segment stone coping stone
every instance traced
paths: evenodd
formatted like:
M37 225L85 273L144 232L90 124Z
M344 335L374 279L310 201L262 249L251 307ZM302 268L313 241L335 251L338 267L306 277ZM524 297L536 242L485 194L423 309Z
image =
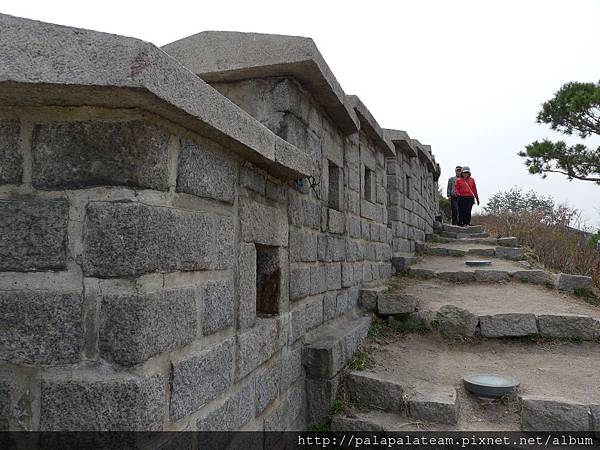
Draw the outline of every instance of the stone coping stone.
M167 44L162 49L207 82L229 82L257 78L292 76L301 82L313 95L316 100L323 106L342 130L349 135L359 130L358 119L346 95L312 39L304 37L269 34L220 31L204 31Z
M459 404L456 389L451 386L432 385L427 383L422 386L418 386L408 393L407 398L407 412L409 417L430 422L450 424L456 424L458 420Z
M366 316L346 322L334 324L316 332L312 340L307 343L303 349L302 358L302 363L306 370L307 377L330 379L339 373L342 368L350 361L359 346L367 335L371 322L371 317Z
M392 412L401 412L403 405L403 389L401 385L395 381L386 379L380 375L375 373L351 371L348 375L346 382L347 391L352 402L362 407L372 408Z
M395 148L397 153L400 152L404 154L409 157L417 157L417 150L412 145L410 136L406 132L402 130L388 129L383 129L383 132L386 139L392 142Z
M557 285L557 289L566 291L573 292L578 289L591 290L593 289L593 282L591 277L580 275L575 275L563 273L560 273L558 277Z
M521 413L521 427L523 431L590 431L590 407L581 403L573 402L568 399L523 395L518 397L522 406Z
M2 14L0 20L2 50L0 57L0 97L4 103L24 106L50 104L54 106L96 106L126 108L139 108L159 115L209 137L231 149L245 158L283 178L298 179L311 175L312 161L297 148L278 137L259 122L227 99L185 67L151 43L128 37L46 23ZM210 46L206 49L210 52L216 51Z
M396 153L393 143L385 136L383 130L359 97L355 95L349 95L348 98L350 103L356 112L360 122L360 128L365 131L367 135L377 143L387 158L388 157L394 157Z
M387 315L408 314L412 313L416 310L417 300L415 296L410 294L392 293L386 294L382 293L377 296L377 310L380 315Z

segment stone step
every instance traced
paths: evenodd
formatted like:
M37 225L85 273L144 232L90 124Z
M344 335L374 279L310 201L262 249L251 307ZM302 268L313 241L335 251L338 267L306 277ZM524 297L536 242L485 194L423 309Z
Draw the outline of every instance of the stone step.
M415 263L416 263L417 259L415 255L411 253L394 253L391 260L394 270L396 274L403 273L410 266Z
M531 269L515 270L489 269L474 269L438 270L421 267L410 267L407 275L419 278L426 279L436 278L448 281L459 282L494 282L514 280L528 283L544 285L549 283L554 284L553 278L543 270Z
M501 246L497 247L490 246L489 248L469 248L469 244L455 244L448 243L448 244L429 245L424 248L424 253L436 256L455 256L459 257L466 256L478 256L495 257L517 261L525 259L524 249L519 247L514 248ZM479 244L470 244L474 246Z
M405 415L413 419L420 421L449 424L456 424L459 410L457 393L455 388L451 386L445 386L428 383L419 383L406 389L399 383L380 374L368 372L353 371L348 374L346 385L346 391L352 404L362 408L373 409Z
M456 225L444 224L442 229L443 231L456 233L467 234L480 233L485 232L481 225L477 225L466 227L461 227Z
M524 431L579 431L583 432L590 431L600 431L600 405L594 404L585 404L558 397L553 397L522 395L518 397L521 407L521 429Z
M518 246L518 242L517 238L513 237L506 237L496 238L492 237L476 238L472 237L456 238L444 237L438 234L433 237L432 241L439 243L468 243L490 245L499 246L516 247Z
M489 233L485 232L471 233L463 233L443 231L440 234L441 237L456 239L462 239L483 238L487 238L489 237Z

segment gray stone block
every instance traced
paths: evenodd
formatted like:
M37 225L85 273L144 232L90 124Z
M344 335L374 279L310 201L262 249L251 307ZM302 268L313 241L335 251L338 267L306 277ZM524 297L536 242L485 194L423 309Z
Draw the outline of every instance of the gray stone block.
M480 317L481 336L493 338L516 336L525 336L539 333L538 332L535 314L521 313L508 313L504 314L486 315Z
M225 153L223 147L207 139L202 138L198 142L186 139L182 140L178 166L177 191L210 198L228 203L233 203L238 171L238 163Z
M354 285L355 284L354 277L354 266L352 263L342 262L342 287L350 287Z
M240 185L245 188L264 196L266 191L266 181L265 176L260 173L252 167L244 166L240 166Z
M20 130L20 123L15 120L0 120L0 185L5 184L20 184L23 170L22 167L22 156L19 148Z
M338 432L347 432L351 431L360 432L384 431L384 427L376 422L359 417L349 417L341 415L335 415L331 421L331 431Z
M233 381L234 357L234 343L232 337L218 344L198 352L186 354L182 359L173 361L171 388L170 416L173 421L177 421L193 413L231 386Z
M486 282L494 282L505 281L509 279L510 275L509 271L497 270L486 270L476 269L474 275L475 281Z
M309 262L317 261L317 236L318 235L298 230L290 230L289 237L289 246L290 262L300 262L304 261Z
M256 289L257 265L256 248L254 244L250 243L241 243L239 257L239 293L238 316L238 329L245 329L253 326L256 320Z
M459 407L456 389L451 386L436 386L427 384L421 387L419 387L408 395L407 402L408 415L412 418L429 422L452 424L456 424L458 420Z
M596 337L600 337L600 320L588 316L565 314L560 315L538 315L538 321L539 333L544 336L563 338L579 337L585 340L592 340Z
M197 431L234 431L238 430L252 419L254 412L254 382L249 382L242 386L241 389L233 393L219 406L210 412L203 414L197 422L196 427Z
M479 318L468 310L452 305L444 305L436 312L436 319L439 324L439 329L442 334L448 337L470 337L474 335L479 322Z
M345 223L346 221L345 214L339 211L330 208L326 211L328 211L328 228L329 232L337 234L344 234L345 230Z
M260 365L272 357L271 356L283 346L287 339L288 335L281 320L275 319L258 318L254 327L236 336L237 344L236 364L237 368L236 375L236 380L243 378Z
M600 437L600 404L592 404L591 406L590 404L591 420L591 431L595 431L595 436L596 438Z
M170 208L150 206L138 203L93 202L88 204L85 224L83 264L84 273L89 276L108 277L138 275L143 273L159 271L200 270L209 268L213 259L211 248L214 231L214 218L208 213Z
M457 282L466 282L475 281L475 273L472 271L463 270L465 271L458 270L456 271L439 271L434 275L438 278L448 281Z
M590 431L590 409L587 405L560 398L528 396L520 396L521 406L521 430L526 431Z
M310 295L315 295L327 291L326 274L326 265L321 265L311 266L310 269Z
M377 374L364 372L349 372L347 379L347 392L352 402L362 407L378 409L386 411L400 413L402 409L403 401L403 389L401 385L391 380L388 380Z
M36 291L2 291L0 295L0 355L0 359L15 364L26 364L47 365L75 363L79 361L81 352L83 348L83 300L81 294L75 293Z
M311 267L307 266L290 266L289 292L290 300L295 300L309 295L311 288Z
M243 241L275 246L288 246L288 222L285 210L256 202L243 198L240 201L240 213L241 233Z
M341 289L341 263L331 263L326 266L326 271L327 289L330 290Z
M269 199L279 203L285 203L287 194L287 186L279 184L276 184L270 181L267 181L266 190L266 197Z
M361 307L370 311L377 311L377 299L379 295L384 293L388 288L385 286L378 286L380 287L368 288L364 288L360 289L359 294L359 303Z
M348 233L351 238L360 238L361 236L361 223L359 218L354 216L349 215L347 220L348 228Z
M501 247L496 247L495 252L496 257L505 259L514 260L520 260L525 259L525 257L523 248L517 247L516 248L500 246Z
M216 280L208 282L204 289L203 296L204 306L202 327L204 335L210 334L233 324L234 318L234 285L232 280Z
M53 122L34 125L32 137L32 182L34 187L41 189L73 189L107 185L127 186L160 190L164 191L169 189L169 153L167 149L170 133L164 128L138 120L118 122L83 121L75 122Z
M414 312L417 304L417 299L414 295L408 294L397 294L387 293L389 294L380 293L377 298L377 307L379 314L384 315L407 314Z
M503 237L497 239L497 244L502 246L515 247L518 245L518 241L516 237Z
M299 346L294 349L288 347L287 351L284 351L282 355L281 372L281 390L282 392L288 389L295 381L304 376L304 369L302 365L302 346Z
M345 258L346 244L346 240L340 237L328 236L327 239L327 261L343 261Z
M159 375L138 376L130 374L111 374L109 375L92 375L70 376L66 378L47 378L42 380L40 395L40 431L157 431L162 430L166 405L165 380Z
M542 270L523 270L521 271L515 271L511 273L512 277L520 281L529 283L538 284L543 284L547 281L546 273Z
M67 229L69 213L69 205L67 199L0 199L0 206L0 253L0 271L26 271L60 269L66 268L66 261Z
M593 282L591 277L579 275L575 275L560 273L558 277L558 281L557 285L558 289L570 292L573 292L578 289L591 290L593 289Z
M479 249L475 248L473 249L469 249L467 253L470 256L481 256L492 257L496 255L496 252L494 248L487 248Z
M325 292L323 299L323 322L331 320L335 318L337 302L337 293L333 291Z
M234 235L234 221L231 216L221 215L214 215L215 226L214 224L215 234L215 246L211 256L211 268L215 270L224 270L233 268L234 254L234 247L237 243L237 240Z
M103 357L125 365L141 363L149 358L162 352L174 350L184 346L193 341L196 335L197 323L196 294L192 289L177 289L144 294L106 294L101 296L99 342L100 353Z
M268 405L276 399L279 393L281 382L281 364L278 363L258 372L255 377L255 394L256 398L255 403L255 413L257 417L266 409Z
M333 402L336 398L340 383L341 376L338 375L330 379L318 379L307 378L306 384L307 417L308 425L315 425L323 422L329 415L330 409Z
M292 311L292 343L301 337L307 332L321 324L323 321L323 309L322 298L318 296L318 298L298 307Z
M306 416L307 412L307 388L304 380L300 380L287 390L288 413L288 417L286 431L294 430L297 431L303 431L307 429L307 420Z

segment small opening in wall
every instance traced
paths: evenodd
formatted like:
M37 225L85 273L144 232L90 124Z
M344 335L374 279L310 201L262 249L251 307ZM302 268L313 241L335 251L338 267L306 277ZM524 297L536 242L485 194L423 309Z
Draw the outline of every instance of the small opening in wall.
M333 209L341 210L341 188L342 190L341 181L341 169L330 161L329 160L328 167L328 206Z
M364 177L364 198L369 201L374 202L374 187L375 181L374 177L375 175L372 170L365 166L364 169L365 170Z
M410 180L410 176L406 175L406 182L405 187L406 185L406 190L405 195L406 193L406 198L410 199L411 197L411 189Z
M279 314L280 288L281 272L278 247L268 246L256 244L256 255L257 259L256 272L256 311L258 316L269 316Z

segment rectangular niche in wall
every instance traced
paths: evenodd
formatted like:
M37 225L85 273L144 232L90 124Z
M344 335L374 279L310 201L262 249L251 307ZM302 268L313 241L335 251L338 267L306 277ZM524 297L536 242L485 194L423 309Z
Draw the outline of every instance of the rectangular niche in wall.
M329 160L328 165L328 206L333 209L341 210L343 198L342 191L342 185L343 181L341 168L337 166Z
M410 176L408 175L406 175L406 183L405 185L406 189L406 193L405 191L406 198L410 199L411 197L411 191L410 180Z
M375 202L375 175L374 171L365 166L364 167L364 198L371 202Z
M256 308L257 316L270 316L279 314L281 276L281 270L279 256L279 247L256 244Z

